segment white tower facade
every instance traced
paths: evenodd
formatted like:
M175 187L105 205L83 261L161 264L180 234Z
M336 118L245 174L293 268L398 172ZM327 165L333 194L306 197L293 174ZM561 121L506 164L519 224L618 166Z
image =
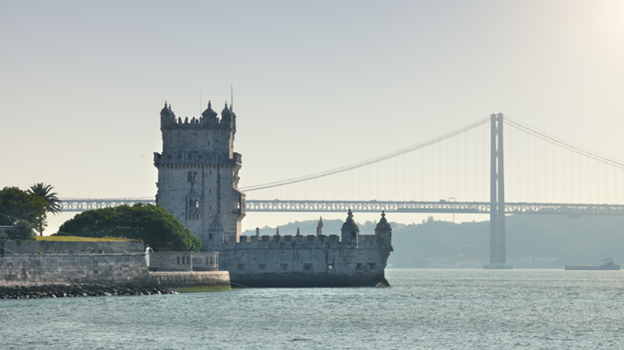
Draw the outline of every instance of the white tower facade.
M154 164L158 171L156 204L166 209L203 242L202 250L219 245L233 237L238 241L241 231L241 222L245 215L245 196L238 188L239 179L238 175L242 165L242 156L234 151L234 141L236 130L236 115L226 104L219 118L217 113L212 109L210 102L200 118L184 119L176 117L170 106L165 103L165 107L161 111L162 153L154 153Z

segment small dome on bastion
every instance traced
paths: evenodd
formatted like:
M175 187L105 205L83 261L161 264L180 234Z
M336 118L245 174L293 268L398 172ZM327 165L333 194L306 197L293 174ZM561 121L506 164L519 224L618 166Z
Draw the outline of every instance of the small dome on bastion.
M202 113L202 116L206 117L213 116L217 116L217 113L213 110L211 106L211 102L208 102L208 106L206 110Z
M348 216L345 222L342 226L342 230L345 231L358 231L359 233L359 228L353 219L353 214L351 210L349 208L348 215Z
M386 212L382 211L382 217L378 224L376 226L375 230L390 230L392 229L390 224L387 221L385 217L385 213Z

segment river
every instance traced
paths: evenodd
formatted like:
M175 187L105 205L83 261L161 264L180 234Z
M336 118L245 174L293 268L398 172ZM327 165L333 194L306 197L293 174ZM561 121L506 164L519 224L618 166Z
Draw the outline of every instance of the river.
M225 292L151 296L72 298L0 301L0 349L329 349L600 349L624 349L624 271L503 270L457 269L387 269L386 276L392 287L380 288L241 289Z

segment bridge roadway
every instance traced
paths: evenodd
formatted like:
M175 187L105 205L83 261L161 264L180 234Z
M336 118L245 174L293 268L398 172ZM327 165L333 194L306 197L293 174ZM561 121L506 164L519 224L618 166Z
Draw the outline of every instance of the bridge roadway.
M466 202L444 201L433 202L417 201L311 201L289 200L246 200L246 210L250 212L345 212L350 209L356 212L378 212L382 211L400 213L439 213L472 214L489 214L490 202ZM506 203L505 212L509 214L531 214L581 216L590 215L624 216L624 205L589 204L551 203ZM154 200L150 198L122 199L69 199L62 199L61 207L64 212L79 212L122 205L131 205L138 203L155 204Z

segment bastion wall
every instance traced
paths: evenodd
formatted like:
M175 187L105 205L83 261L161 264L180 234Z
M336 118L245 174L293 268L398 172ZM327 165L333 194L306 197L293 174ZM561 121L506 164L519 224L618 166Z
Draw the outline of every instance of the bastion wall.
M24 254L22 255L6 255L0 259L0 281L12 282L52 284L59 283L111 284L124 284L143 285L149 283L149 274L144 255L138 254L88 254L78 255L56 254Z
M231 239L219 248L219 269L229 271L233 285L254 286L335 286L374 285L384 278L384 271L387 259L392 249L391 245L386 242L381 242L379 237L372 235L360 235L357 242L341 242L339 235L312 235L306 236L277 235L273 236L240 236L240 243Z
M230 280L228 271L218 271L218 252L175 252L153 253L149 262L167 272L149 272L145 257L144 243L140 241L120 242L89 242L23 241L19 243L12 241L5 242L4 256L0 256L0 285L23 284L98 284L169 287L206 286L225 287L229 288Z
M19 254L141 254L145 252L145 246L143 241L124 241L102 242L75 242L53 241L22 241L20 242L11 240L6 242L4 252L5 255Z

